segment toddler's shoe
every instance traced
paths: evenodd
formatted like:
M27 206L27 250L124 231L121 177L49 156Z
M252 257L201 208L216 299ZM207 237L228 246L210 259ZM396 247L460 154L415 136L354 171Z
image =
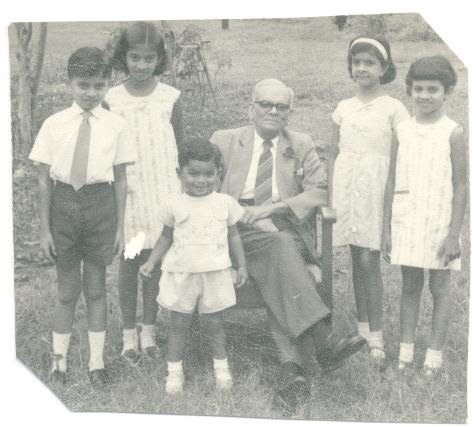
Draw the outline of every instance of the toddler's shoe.
M126 361L128 362L131 367L136 367L138 364L140 360L140 356L134 348L131 348L127 349L123 349L121 353L121 357Z
M94 387L92 388L100 388L110 384L111 383L110 378L105 368L101 369L97 369L90 371L88 371L88 375L92 386Z
M65 360L63 356L59 354L52 354L52 364L50 373L49 378L51 382L65 386L67 381L65 369L66 368L66 364Z
M183 392L184 376L183 371L172 371L169 372L166 380L166 384L165 388L166 394L170 396L174 396L181 395Z
M229 367L222 367L218 368L214 368L214 372L216 386L216 389L221 392L226 392L224 393L230 392L233 386L233 382L231 374Z
M371 365L380 372L382 372L386 369L387 365L386 360L386 355L385 350L381 347L369 347L369 356Z

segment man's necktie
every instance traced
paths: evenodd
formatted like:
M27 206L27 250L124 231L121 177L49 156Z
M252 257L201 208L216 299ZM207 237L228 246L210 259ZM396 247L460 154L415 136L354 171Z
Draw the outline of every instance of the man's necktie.
M83 111L82 115L83 119L80 125L77 138L73 157L70 177L70 181L75 190L79 190L87 181L87 173L89 152L91 128L90 127L89 118L92 114L88 111Z
M257 170L257 175L255 185L255 190L254 201L255 205L262 205L272 203L272 184L273 162L273 158L271 150L272 145L272 141L268 140L263 140L263 151L260 157Z

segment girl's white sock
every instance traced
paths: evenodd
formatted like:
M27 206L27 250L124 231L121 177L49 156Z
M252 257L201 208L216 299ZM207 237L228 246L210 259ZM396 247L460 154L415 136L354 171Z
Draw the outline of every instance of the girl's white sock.
M399 360L406 363L410 363L413 361L414 357L414 343L406 343L400 342L400 347Z
M70 341L71 333L67 333L65 334L61 333L57 333L53 331L52 335L53 337L53 351L54 355L60 355L62 358L55 359L55 363L52 369L57 369L63 372L66 372L66 366L67 368L66 359Z
M228 369L229 367L227 358L223 359L214 359L213 361L214 365L214 369L217 370L224 369Z
M169 373L173 372L178 373L183 371L182 360L181 360L177 362L172 362L168 361L167 364L168 371Z
M133 329L123 329L123 352L132 349L138 351L138 338L136 329L135 328Z
M359 335L368 341L370 332L369 326L369 322L359 322L357 323L358 333Z
M152 347L156 346L155 337L155 325L153 324L148 325L144 324L141 331L140 335L141 345L142 350L146 349L144 348Z
M103 354L105 338L105 331L98 332L88 331L89 345L90 351L89 366L89 370L91 371L99 369L104 369L104 365Z
M430 348L428 348L426 354L425 360L424 362L424 366L434 369L436 369L441 368L441 367L443 363L443 351L434 350Z

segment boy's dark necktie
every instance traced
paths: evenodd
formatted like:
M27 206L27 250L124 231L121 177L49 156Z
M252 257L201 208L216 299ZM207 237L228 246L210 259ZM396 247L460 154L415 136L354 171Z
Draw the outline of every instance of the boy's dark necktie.
M272 185L273 163L273 158L271 150L272 144L272 140L263 140L263 151L260 157L257 170L257 175L255 185L254 201L255 205L262 205L272 203Z
M79 127L79 129L72 161L70 178L70 182L74 189L78 190L87 183L87 175L90 139L91 130L90 126L89 119L92 114L88 111L83 111L81 114L83 119Z

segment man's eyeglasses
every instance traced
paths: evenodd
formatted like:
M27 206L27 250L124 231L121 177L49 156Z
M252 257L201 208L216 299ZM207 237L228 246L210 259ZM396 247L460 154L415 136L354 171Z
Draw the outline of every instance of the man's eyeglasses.
M277 111L281 113L285 113L289 111L290 107L288 104L279 103L275 104L267 101L254 101L255 104L258 104L260 108L264 110L266 113L272 110L273 107L275 107Z

